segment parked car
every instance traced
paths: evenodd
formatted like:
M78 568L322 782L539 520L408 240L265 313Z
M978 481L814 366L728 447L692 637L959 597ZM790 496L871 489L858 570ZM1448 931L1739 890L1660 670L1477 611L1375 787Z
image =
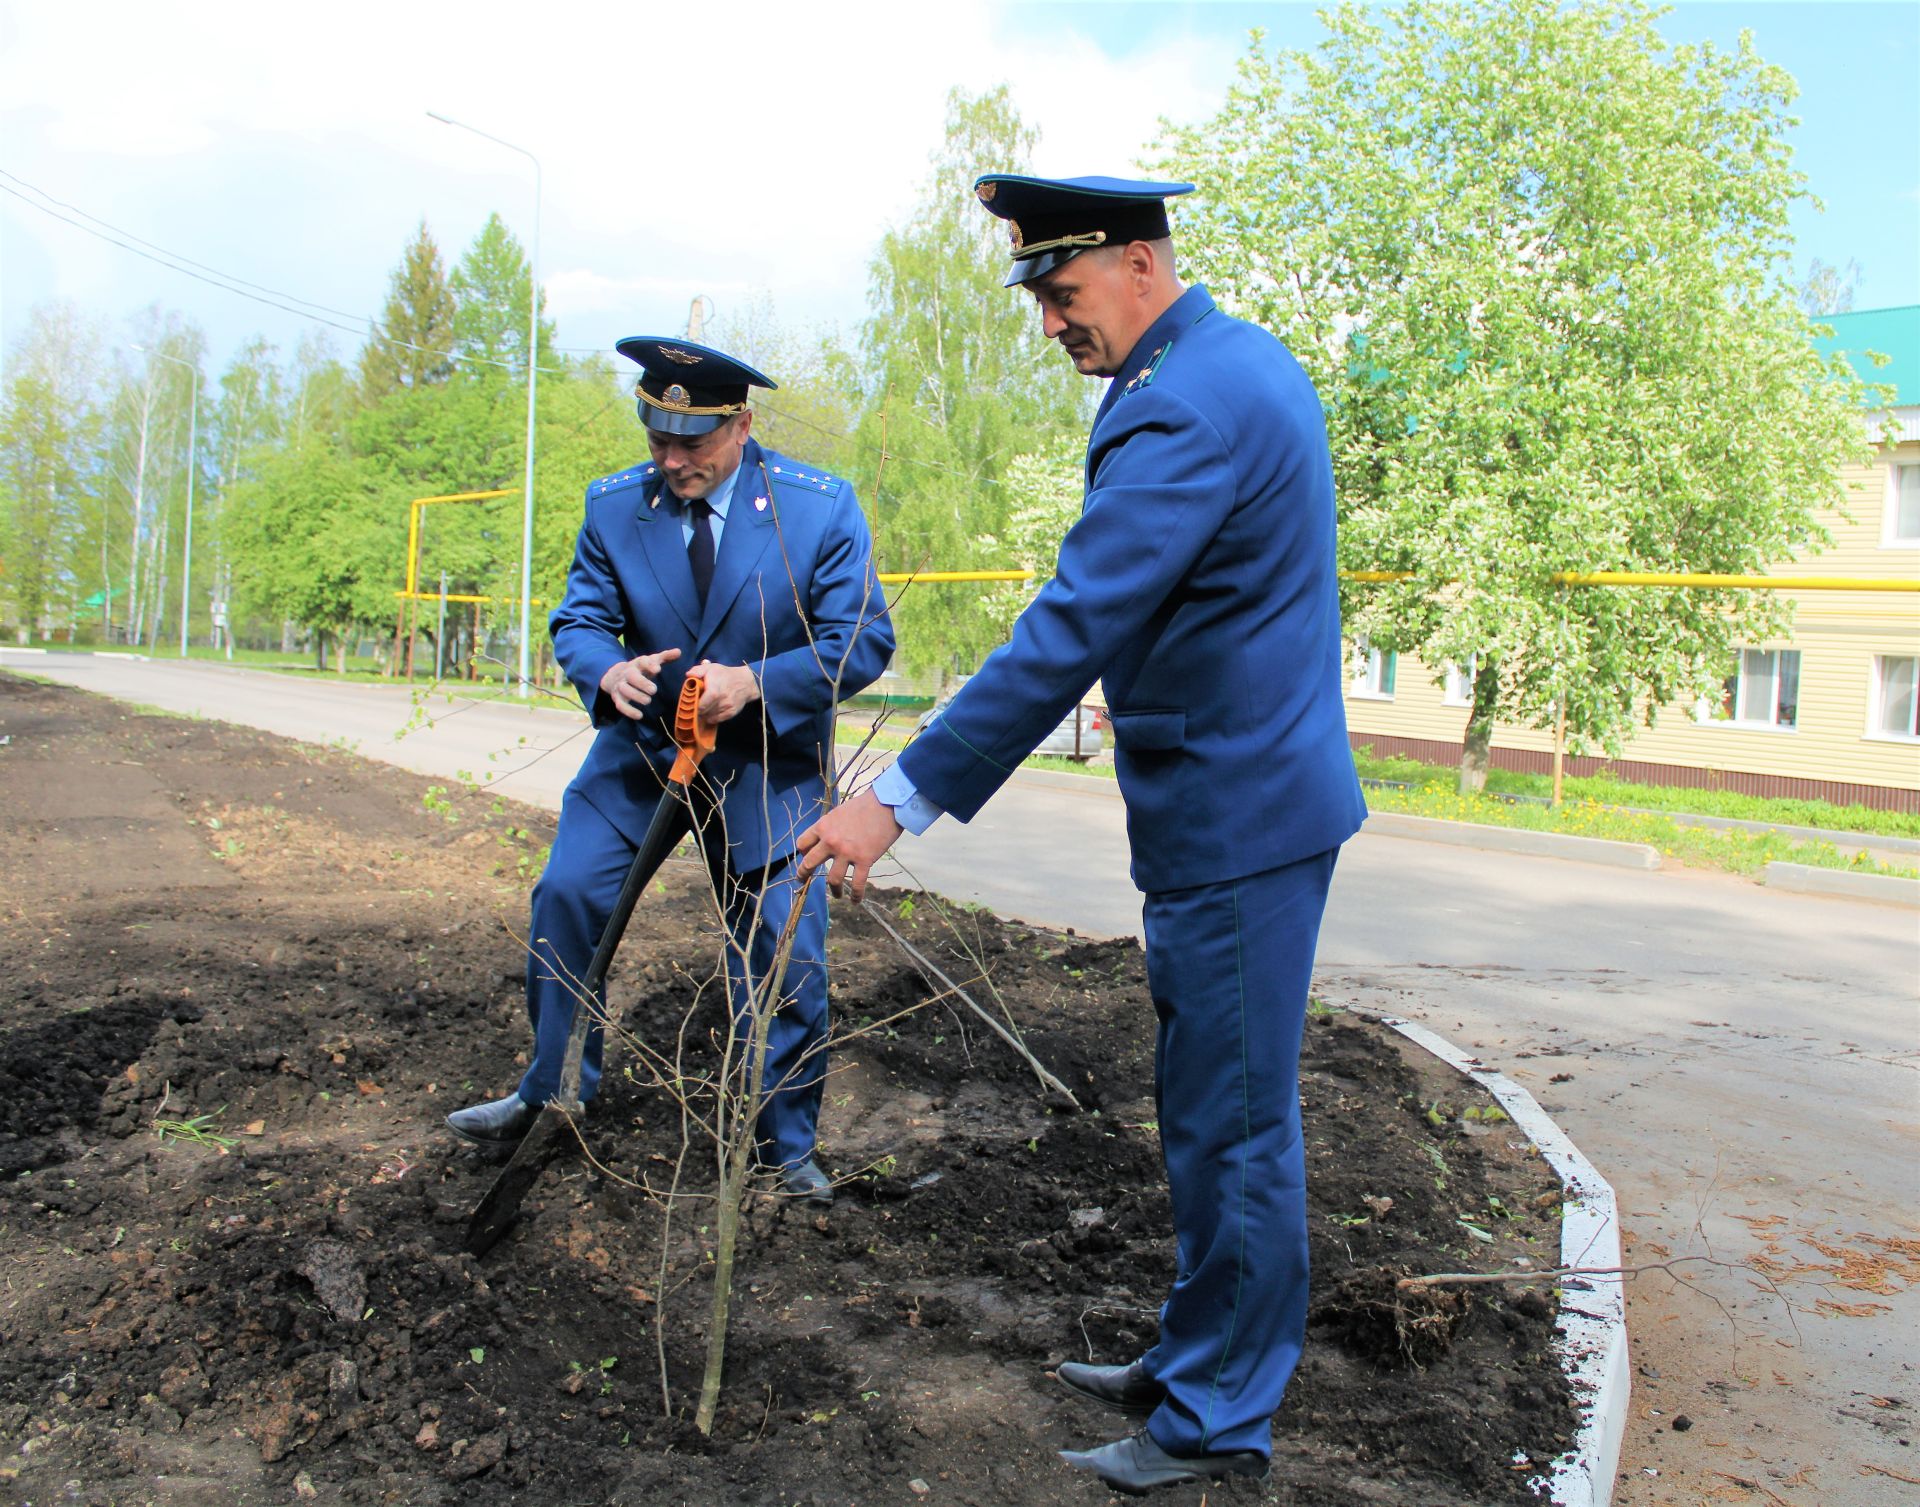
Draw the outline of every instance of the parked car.
M1087 762L1103 752L1106 721L1104 709L1096 705L1081 703L1033 750L1038 754ZM939 696L934 707L919 718L914 727L915 736L941 714L969 677L957 677Z

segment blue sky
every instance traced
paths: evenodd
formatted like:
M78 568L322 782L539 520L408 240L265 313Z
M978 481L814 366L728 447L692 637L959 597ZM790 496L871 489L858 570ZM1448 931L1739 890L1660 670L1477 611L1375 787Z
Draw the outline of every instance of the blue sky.
M1920 303L1920 4L1909 0L1727 0L1675 5L1656 25L1670 44L1710 42L1730 53L1748 30L1761 57L1792 72L1802 92L1793 107L1802 124L1793 135L1795 162L1825 206L1823 213L1803 204L1792 225L1803 265L1810 256L1836 266L1859 264L1858 307ZM1260 27L1270 47L1310 49L1322 34L1314 5L1217 3L1203 4L1080 2L1020 6L1011 16L1013 30L1045 36L1059 27L1089 36L1113 57L1150 56L1174 39L1231 37L1238 41Z
M1216 110L1254 25L1275 45L1310 46L1320 30L1311 6L1284 4L806 4L735 0L719 24L709 7L607 6L552 0L537 16L506 0L336 0L325 12L216 0L169 8L118 0L0 0L0 171L0 292L0 337L11 343L38 302L65 298L116 331L151 303L179 310L206 328L216 365L256 333L288 349L324 318L341 354L352 354L415 225L425 218L451 260L494 208L525 238L533 225L531 172L522 157L425 117L434 108L530 149L542 160L541 276L565 346L604 348L622 334L679 331L693 295L709 296L724 317L764 297L782 323L853 329L865 312L866 261L879 235L908 214L939 134L946 90L1006 84L1041 136L1035 167L1054 174L1124 170L1152 141L1159 118L1202 120ZM1920 301L1920 2L1682 4L1659 23L1667 38L1733 45L1742 27L1801 83L1795 159L1827 206L1795 217L1799 259L1860 264L1859 307ZM334 312L298 314L206 285L49 216L34 190L167 250Z

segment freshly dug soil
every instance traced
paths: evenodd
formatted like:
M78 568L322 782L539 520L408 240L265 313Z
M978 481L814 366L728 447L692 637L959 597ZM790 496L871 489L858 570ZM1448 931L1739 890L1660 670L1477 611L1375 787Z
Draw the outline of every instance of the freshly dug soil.
M1035 930L918 895L881 895L888 918L985 1004L996 996L1082 1107L1072 1112L962 1006L940 999L869 915L837 906L832 937L836 1025L859 1034L837 1048L823 1121L822 1160L847 1180L829 1214L756 1195L747 1209L719 1417L710 1439L692 1428L712 1289L714 1151L683 1139L680 1109L620 1050L584 1134L588 1152L547 1169L503 1245L480 1261L461 1251L463 1223L495 1173L443 1132L444 1112L511 1087L528 1041L520 985L526 891L552 832L551 816L240 728L157 717L67 689L0 674L0 1356L0 1499L89 1503L860 1504L918 1502L1030 1507L1108 1499L1054 1453L1120 1435L1124 1421L1069 1398L1044 1373L1062 1359L1128 1360L1150 1341L1174 1260L1151 1094L1152 1020L1139 948ZM1310 1349L1276 1421L1276 1491L1298 1507L1519 1502L1571 1436L1572 1412L1552 1351L1551 1291L1479 1286L1408 1304L1393 1276L1557 1259L1558 1189L1542 1161L1471 1085L1374 1023L1327 1011L1310 1019L1302 1067L1314 1264ZM697 865L674 861L637 910L611 984L630 1030L696 1081L725 1033L713 972L718 941ZM1261 1499L1242 1482L1161 1493L1170 1505ZM681 1198L669 1223L658 1198L679 1164Z

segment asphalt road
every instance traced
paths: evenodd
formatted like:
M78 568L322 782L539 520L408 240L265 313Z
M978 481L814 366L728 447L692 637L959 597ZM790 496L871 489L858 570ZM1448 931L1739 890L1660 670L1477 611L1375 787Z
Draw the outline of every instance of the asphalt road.
M1636 1388L1616 1502L1641 1504L1770 1499L1837 1507L1911 1503L1919 1473L1920 1303L1920 1240L1920 918L1893 907L1771 891L1735 877L1684 870L1644 873L1361 834L1342 853L1322 935L1315 988L1329 1002L1402 1015L1429 1025L1526 1085L1619 1191L1630 1264L1704 1255L1718 1261L1635 1277L1628 1302ZM522 800L553 807L586 747L579 711L413 698L406 692L203 665L0 650L0 664L169 711L239 722L448 778L465 771ZM897 850L919 884L1020 917L1098 935L1139 934L1139 900L1127 880L1123 811L1112 786L1056 780L1012 782L969 827L946 821Z

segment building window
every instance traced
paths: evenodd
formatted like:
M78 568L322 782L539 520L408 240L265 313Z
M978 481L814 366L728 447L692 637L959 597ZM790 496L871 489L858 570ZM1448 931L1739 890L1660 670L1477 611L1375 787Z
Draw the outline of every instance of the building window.
M1920 739L1920 656L1875 656L1875 679L1871 730L1874 735L1902 739Z
M1351 695L1358 698L1389 700L1393 699L1397 656L1394 651L1375 649L1363 638L1356 641L1352 664Z
M1721 701L1711 709L1712 719L1751 727L1794 728L1797 724L1797 707L1801 657L1799 651L1740 649L1735 671L1724 679Z
M1478 667L1478 657L1475 653L1463 666L1450 662L1447 667L1442 704L1453 707L1471 707L1473 700L1473 689Z
M1883 545L1920 545L1920 464L1896 464L1891 469L1890 483L1886 502Z

